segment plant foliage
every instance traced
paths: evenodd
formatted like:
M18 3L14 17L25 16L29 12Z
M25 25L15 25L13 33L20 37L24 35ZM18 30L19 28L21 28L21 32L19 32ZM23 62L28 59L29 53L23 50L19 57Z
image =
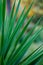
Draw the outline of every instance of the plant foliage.
M31 45L32 43L37 37L43 29L43 26L39 29L36 31L35 32L33 35L31 35L32 33L39 23L39 21L40 23L42 19L43 21L43 17L40 18L30 31L26 34L24 38L20 44L18 48L17 49L17 45L18 45L21 38L25 32L27 28L30 23L30 21L31 23L35 16L36 18L36 15L31 16L28 20L26 24L23 28L22 31L20 31L23 25L28 14L32 7L33 3L34 4L33 0L32 2L28 8L26 12L25 11L26 7L25 6L18 20L16 20L19 9L20 4L21 0L19 0L15 13L14 10L16 0L14 0L14 3L10 13L9 16L7 15L6 10L6 4L7 0L0 0L0 35L1 33L0 38L0 65L43 65L43 60L42 62L43 58L43 45L42 43L40 47L39 47L33 52L29 55L27 56L29 57L24 58L24 60L21 59L24 57L24 56L26 52Z

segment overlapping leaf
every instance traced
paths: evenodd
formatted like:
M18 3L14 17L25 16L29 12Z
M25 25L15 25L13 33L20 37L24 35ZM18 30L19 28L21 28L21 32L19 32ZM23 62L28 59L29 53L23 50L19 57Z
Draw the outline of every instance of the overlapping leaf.
M24 27L21 32L19 32L23 25L28 14L31 9L32 6L34 2L31 3L26 12L25 11L26 8L24 7L23 11L20 16L18 20L17 19L17 23L15 27L14 26L14 25L16 21L17 15L18 13L21 0L19 0L15 13L14 10L16 0L14 2L14 4L11 10L8 20L6 19L8 18L5 19L6 14L5 16L6 12L6 0L3 0L3 2L2 4L2 0L0 0L0 28L2 24L2 36L0 40L1 40L1 51L0 55L1 61L0 60L1 64L2 65L19 65L17 64L22 65L29 65L27 64L32 65L33 63L37 65L38 65L40 64L38 63L43 64L42 59L43 61L43 44L36 50L25 59L24 60L20 62L20 61L23 57L27 50L31 45L32 43L37 37L43 29L43 25L39 30L35 31L35 32L32 36L31 34L39 23L40 21L41 23L41 21L43 18L43 17L40 18L35 25L27 34L26 36L25 34L25 36L19 47L16 49L16 47L21 37L22 37L26 30L29 24L32 20L34 17L35 16L30 17L28 21L27 22L27 23ZM9 26L7 27L6 26L7 24ZM5 29L6 31L4 34ZM4 28L5 26L6 28ZM13 29L13 33L12 31ZM5 24L6 22L6 25Z

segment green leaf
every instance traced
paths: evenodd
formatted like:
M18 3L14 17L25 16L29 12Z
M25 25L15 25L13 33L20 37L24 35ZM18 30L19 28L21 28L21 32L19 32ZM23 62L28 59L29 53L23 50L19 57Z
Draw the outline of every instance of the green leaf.
M1 41L3 47L4 41L4 25L5 17L6 5L6 0L3 0L2 12L2 43Z
M12 23L10 23L9 32L8 32L4 42L3 48L2 51L3 49L5 50L1 53L3 54L4 54L4 57L6 53L8 48L7 48L9 44L9 34L10 34L14 24L14 22L16 19L19 7L21 0L19 0L19 2L15 13L13 21L11 20ZM7 43L8 41L8 45ZM3 53L3 52L4 52L4 53Z
M37 60L38 63L38 59L39 59L41 55L43 58L42 53L43 55L43 44L41 44L39 48L38 48L27 57L21 62L18 64L22 65L26 64L27 65L29 64L30 65L34 64Z
M16 43L12 43L12 44L6 56L7 58L11 56L8 55L12 55L12 53L16 47L16 45L17 45L19 40L23 34L26 30L29 24L35 16L33 16L30 18L29 19L27 23L23 29L20 33L17 39L13 38L15 39L14 42ZM10 53L10 51L11 51L11 52Z
M10 27L11 21L13 18L14 11L15 5L16 0L14 0L14 4L13 5L9 16L7 17L6 15L5 26L6 30L5 30L6 32L5 39L6 37L7 36L9 27ZM8 17L8 22L7 20Z
M2 0L0 0L0 28L1 30L2 20Z
M13 44L12 44L10 49L9 50L5 60L7 60L10 56L10 58L18 53L19 49L22 47L29 37L33 31L37 26L42 19L41 17L37 22L36 25L32 28L33 29L29 31L29 32L24 38L22 42L20 47L19 47L15 53L16 54L11 54L13 53L15 49L15 45L16 43L17 44L19 40L19 36L18 38L15 43L15 44ZM23 30L27 28L25 28L28 23L25 25L25 26L22 31L19 35L21 37L22 36L22 32L25 31ZM28 22L29 22L30 21L31 23L30 19L31 21L34 17L33 15L29 20ZM15 41L15 40L14 39L14 41ZM11 52L10 53L10 51L11 51Z
M34 64L37 65L43 65L43 55L39 58L38 57L38 61Z
M10 44L8 48L8 49L6 48L8 51L9 49L9 48L14 37L18 30L19 29L20 31L21 26L22 26L27 15L31 8L33 4L33 2L32 2L29 7L25 14L24 14L20 20L18 20L18 23L14 30L14 31L10 39L10 43L9 41ZM5 51L5 50L4 49L4 51Z
M13 65L13 62L15 64L19 62L20 59L22 58L25 52L27 51L28 48L29 48L33 41L36 39L36 37L38 36L41 30L43 30L43 28L40 28L39 30L36 31L36 33L34 35L27 40L27 42L19 50L18 53L15 56L13 56L13 60L12 59L10 60L11 62L9 62L8 64L12 64ZM11 60L12 60L12 61ZM15 62L14 62L15 61Z
M17 33L18 30L20 30L21 26L23 25L23 23L28 13L30 11L31 7L33 5L33 2L30 4L30 6L27 11L26 14L24 14L24 16L22 16L22 18L20 20L18 20L19 23L17 23L16 27L15 27L14 31L10 39L10 42L9 42L11 44L11 43L16 33ZM21 21L19 22L19 21ZM23 19L22 19L23 18ZM21 22L21 23L20 23Z
M9 30L9 35L11 34L12 29L14 25L14 23L16 20L19 9L19 8L21 1L22 0L19 0L16 10L14 14L14 16L11 21L9 27L10 25ZM13 11L14 11L14 10L13 9ZM13 14L13 13L12 12L12 14ZM8 36L8 37L9 37L9 36Z
M9 43L8 40L6 40L6 43L8 44L4 45L4 49L3 47L5 54L4 52L4 56L6 54L9 48L14 37L18 30L19 29L20 29L24 22L27 16L27 15L31 8L33 4L33 2L32 2L29 7L25 14L23 15L20 21L17 26L18 27L15 27L14 31L10 39L9 38ZM15 20L14 19L14 21L15 21ZM11 26L12 28L12 25ZM5 48L6 48L6 49L5 50ZM7 48L7 51L6 50ZM7 42L8 42L8 43L7 43Z
M26 12L25 11L26 7L25 6L18 20L16 21L17 16L19 9L19 5L20 7L21 0L19 0L15 13L14 11L16 0L14 0L14 3L9 16L7 15L6 8L6 0L0 0L0 31L1 35L0 40L1 41L0 44L1 42L0 47L0 65L19 65L17 64L21 65L25 65L23 64L28 65L29 64L30 65L34 65L32 64L39 65L39 64L42 65L43 63L42 59L43 61L43 44L37 49L28 56L29 57L24 58L24 60L23 61L19 61L23 59L22 58L24 57L24 55L28 49L28 47L29 49L32 43L37 37L43 29L43 26L33 33L34 29L36 28L39 23L39 21L40 23L42 19L43 21L43 17L41 17L33 27L24 37L20 45L19 45L19 42L21 38L24 34L29 24L32 20L34 17L35 16L30 17L26 24L23 28L21 31L21 29L29 12L31 9L33 4L34 4L33 0L32 2L28 8ZM18 45L20 46L17 48L16 48Z
M4 25L5 17L6 5L6 0L3 0L2 9L2 17L1 15L2 19L2 34L1 45L1 50L2 52L2 48L4 43ZM2 55L1 56L1 65L4 65L4 59Z
M28 14L28 13L30 10L33 4L33 2L32 2L29 7L27 11L26 12L18 22L18 23L15 28L11 37L10 42L11 43L14 37L18 30L20 30L20 29L22 26Z

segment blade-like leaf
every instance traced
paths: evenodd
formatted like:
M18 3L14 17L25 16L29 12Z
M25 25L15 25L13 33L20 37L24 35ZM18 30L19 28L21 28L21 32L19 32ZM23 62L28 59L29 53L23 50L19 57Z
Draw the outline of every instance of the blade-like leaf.
M2 12L2 45L3 47L4 39L4 23L5 17L6 5L6 0L3 0Z
M34 4L33 0L32 1L32 2L28 8L26 12L25 10L26 8L25 6L20 16L17 21L16 23L16 20L19 9L19 5L20 7L21 0L19 0L18 4L15 11L14 10L16 2L16 0L14 0L14 3L10 13L9 16L7 15L6 8L6 1L8 0L0 0L0 31L1 35L0 40L1 41L0 44L0 65L34 65L32 64L37 65L43 65L43 60L42 62L43 58L43 44L41 44L41 46L36 49L36 50L31 53L30 52L30 56L29 54L25 59L24 57L24 61L23 59L22 61L23 57L28 49L31 45L32 43L37 37L43 29L43 25L42 27L38 29L33 33L34 29L36 28L40 21L41 22L43 19L43 17L41 17L33 27L24 37L21 43L22 44L19 44L20 40L24 34L29 24L32 20L34 17L35 16L30 17L29 19L23 28L22 30L22 27L28 14L31 9L33 4Z
M0 0L0 28L1 30L2 20L2 0Z
M43 65L43 55L42 55L35 64L36 65Z
M6 57L8 58L8 56L11 57L8 55L13 55L11 54L14 50L20 38L23 34L27 28L29 24L35 16L32 16L28 21L24 28L23 27L22 33L21 31L17 39L15 39L15 43L12 44L10 49L9 49L8 53ZM11 49L11 52L10 51Z
M36 38L39 34L42 29L43 31L43 28L42 28L37 31L36 32L33 36L29 38L25 44L25 45L22 46L22 48L20 48L18 52L15 56L16 57L12 57L14 58L11 62L7 63L10 64L15 63L14 64L18 63L21 58L21 56L22 58L24 54L28 48L28 46L29 48L31 44ZM14 61L15 61L16 62L14 62Z
M41 57L43 53L42 50L43 52L43 43L40 47L33 52L27 57L20 63L18 64L23 65L24 64L29 65L27 64L31 65L35 63L37 60L38 62L38 56L40 59L39 54ZM30 58L31 58L31 59L30 60ZM41 52L42 52L42 53L41 53Z
M29 7L27 11L26 12L19 21L19 22L16 26L11 37L11 39L10 44L11 42L14 37L14 36L21 27L23 24L28 14L28 13L30 10L33 4L33 2L32 2Z
M19 9L20 4L21 0L19 0L18 5L15 12L14 17L10 23L9 32L9 36L11 33L12 29L14 25L14 23L16 20Z
M2 48L4 43L4 23L5 17L6 5L6 0L3 0L2 9L2 34L1 45L1 50L2 52ZM1 61L1 65L5 64L4 63L4 61L3 63L4 59L2 55Z
M11 10L9 17L8 17L6 17L5 24L6 31L5 40L8 33L8 30L10 26L11 20L12 20L14 11L15 5L16 0L14 0L14 3ZM7 18L8 18L8 22L7 19Z
M0 31L1 31L2 23L2 0L0 0ZM2 60L1 51L2 47L1 38L1 32L0 33L0 65L2 64Z
M25 8L24 6L23 12L21 14L19 20L18 18L18 23L20 21L21 17L22 17L25 10ZM13 39L16 39L16 35L15 38ZM6 45L7 46L9 43ZM19 33L19 32L18 31L18 33ZM4 49L4 51L5 51L5 50Z
M18 53L19 50L24 44L31 34L36 27L42 19L41 17L37 22L36 24L32 29L31 31L30 29L30 31L25 37L23 40L23 43L22 41L21 45L17 50L15 54L12 54L10 53L13 53L12 50L15 51L12 49L15 49L15 46L16 42L20 41L19 40L19 36L15 43L14 45L13 43L7 55L5 60L8 59L9 56L10 58ZM32 16L29 20L29 21L33 18L35 17ZM23 32L25 28L26 27L24 27ZM21 31L20 36L22 33ZM10 54L12 55L10 57ZM27 25L27 24L26 23L26 25ZM11 51L12 52L10 52L10 51Z
M8 48L5 49L9 49L10 46L14 37L18 30L20 30L20 29L24 22L28 14L28 13L30 10L33 4L33 2L32 2L29 7L25 14L24 14L20 20L20 21L15 28L11 37L9 41L9 45ZM5 50L4 49L4 51L5 51Z
M7 48L9 43L8 44L6 43L9 42L9 35L11 32L12 27L13 29L14 22L16 19L19 8L19 7L21 0L19 0L19 2L15 13L14 18L15 19L11 19L14 21L10 21L13 23L10 23L10 25L9 32L8 32L6 37L8 38L5 38L5 42L3 42L7 44L5 44L4 43L3 48L2 51L3 49L5 50L3 51L5 56L6 51L5 49L9 49ZM7 47L6 48L6 46L7 46ZM3 53L2 52L2 54L3 54Z

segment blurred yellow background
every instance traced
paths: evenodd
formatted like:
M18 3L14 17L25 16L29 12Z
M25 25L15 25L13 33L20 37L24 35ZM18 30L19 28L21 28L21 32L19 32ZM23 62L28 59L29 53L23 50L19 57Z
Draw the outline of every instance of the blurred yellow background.
M34 5L28 15L28 17L32 16L34 14L43 15L43 7L42 10L39 6L35 5ZM23 7L26 6L26 10L27 10L30 4L33 0L21 0L21 5L20 3L21 9L25 8ZM11 8L14 2L14 0L11 0ZM20 15L22 11L20 9L18 15L19 16ZM16 6L17 4L19 0L16 0ZM34 0L34 4L36 2L37 4L37 0ZM16 7L15 8L16 10Z

